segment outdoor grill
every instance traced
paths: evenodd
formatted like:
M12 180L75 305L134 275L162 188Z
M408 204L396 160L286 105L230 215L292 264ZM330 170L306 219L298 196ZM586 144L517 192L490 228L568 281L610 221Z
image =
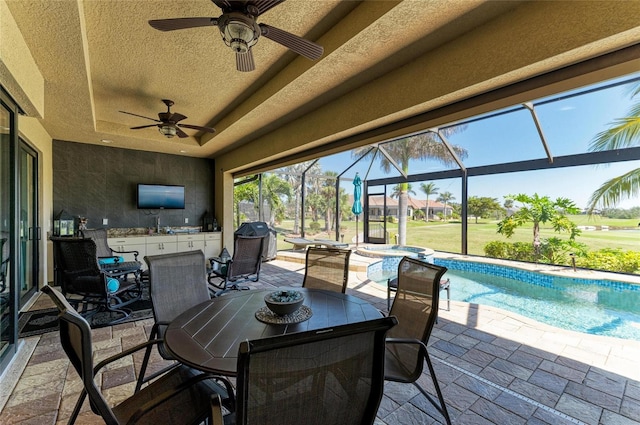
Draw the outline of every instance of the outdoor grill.
M262 253L263 257L263 261L267 261L274 260L277 255L277 232L271 228L264 222L244 222L234 233L234 237L239 235L246 236L264 236L265 238L263 245L263 249Z

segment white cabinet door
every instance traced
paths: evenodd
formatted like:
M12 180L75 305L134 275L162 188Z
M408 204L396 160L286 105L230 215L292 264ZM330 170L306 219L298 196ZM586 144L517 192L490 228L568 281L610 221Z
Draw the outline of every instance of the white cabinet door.
M210 232L204 234L204 250L203 250L206 259L219 256L219 255L222 250L222 236L221 232Z
M150 236L146 238L146 255L157 255L178 252L177 237L175 236Z
M192 251L199 250L204 252L205 248L205 242L203 234L190 234L188 235L177 235L178 252Z

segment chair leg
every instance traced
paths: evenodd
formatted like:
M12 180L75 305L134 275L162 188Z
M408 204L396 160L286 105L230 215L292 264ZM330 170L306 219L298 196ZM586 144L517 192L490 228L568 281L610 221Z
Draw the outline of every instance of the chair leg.
M432 363L429 356L428 352L425 352L425 359L427 363L430 373L439 401L440 407L430 394L429 394L421 387L415 381L414 384L425 396L444 417L446 421L447 425L451 425L451 421L448 412L445 401L439 386Z
M80 412L83 403L87 395L87 393L85 389L83 389L77 401L73 411L67 423L69 425L73 425L75 422Z

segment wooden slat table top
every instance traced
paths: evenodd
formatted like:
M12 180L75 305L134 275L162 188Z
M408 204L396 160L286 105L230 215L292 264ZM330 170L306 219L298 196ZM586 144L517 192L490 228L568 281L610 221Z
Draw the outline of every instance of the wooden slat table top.
M305 298L304 305L310 307L313 313L311 318L301 323L284 325L263 323L254 316L257 310L265 306L264 297L274 290L254 290L225 295L197 305L178 316L167 329L165 336L165 345L176 358L186 364L204 371L229 376L236 376L238 346L241 341L256 339L289 333L299 332L364 321L378 318L383 315L374 306L359 298L333 291L291 288L302 292Z

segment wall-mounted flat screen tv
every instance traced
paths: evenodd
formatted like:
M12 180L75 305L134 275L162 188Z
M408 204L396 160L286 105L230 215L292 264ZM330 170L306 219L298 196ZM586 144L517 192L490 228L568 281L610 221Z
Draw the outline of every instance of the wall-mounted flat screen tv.
M165 185L137 184L137 209L185 209L185 191L184 186L174 185Z

